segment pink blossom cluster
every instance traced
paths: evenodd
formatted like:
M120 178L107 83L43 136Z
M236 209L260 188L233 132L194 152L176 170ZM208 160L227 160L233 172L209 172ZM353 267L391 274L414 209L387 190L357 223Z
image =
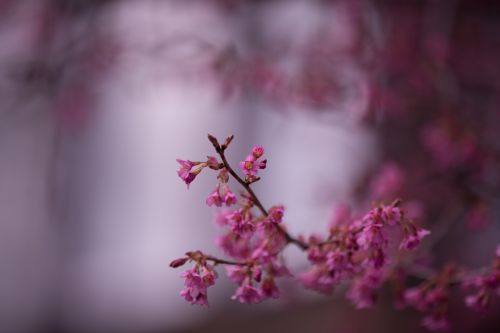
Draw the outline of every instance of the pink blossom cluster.
M182 273L182 277L185 279L184 287L180 293L181 296L185 298L185 300L193 304L204 305L208 306L208 299L207 288L214 285L218 275L213 266L207 263L206 259L200 251L186 253L187 257L178 259L173 261L170 266L174 268L184 265L188 260L192 260L196 262L192 268Z
M405 290L403 296L403 301L404 305L408 305L413 307L419 311L426 313L426 314L422 321L423 326L435 331L448 330L450 326L448 315L449 292L450 282L455 270L454 265L449 265L444 268L442 272L431 278L425 281L421 284L415 287Z
M259 145L253 147L252 152L244 160L240 162L240 167L245 174L245 178L247 182L252 182L257 179L258 169L266 169L267 160L265 159L259 160L264 153L264 148Z
M454 128L456 125L446 118L440 121L428 125L422 129L422 143L429 152L439 168L446 169L464 164L473 162L478 149L476 142L474 142L474 138Z
M482 275L472 277L471 279L464 281L464 287L467 289L476 289L476 293L467 296L465 300L467 307L482 312L488 308L494 295L500 296L500 244L497 248L490 272Z
M278 256L287 242L282 230L277 226L282 223L284 215L284 207L280 205L272 207L264 214L255 214L255 203L249 193L243 192L239 204L233 210L220 210L216 216L216 222L226 230L216 241L226 254L241 261L230 264L227 269L228 277L239 286L233 297L243 303L257 303L267 298L278 298L279 291L274 278L291 275ZM218 182L215 189L206 200L207 205L221 207L224 203L227 207L237 204L237 198L228 186L229 176L229 166L219 162L215 157L211 157L205 162L197 162L178 160L181 167L177 174L188 186L200 172L207 166L218 171ZM186 280L182 296L193 303L206 305L206 289L209 285L200 286L200 280L195 272L200 270L198 263L193 269L186 272L182 275ZM255 146L252 151L239 165L245 174L245 184L249 184L258 180L257 175L258 170L266 168L266 160L261 158L264 153L263 146ZM221 149L219 143L215 141L216 150ZM210 270L209 266L204 265L201 270ZM204 260L212 260L217 264L217 260L204 258Z
M364 217L357 219L349 216L344 206L336 215L330 228L330 234L326 240L316 236L309 237L308 258L312 265L308 271L300 275L299 279L305 287L317 290L326 294L331 294L335 286L342 282L353 281L347 296L358 308L365 308L370 306L376 301L376 291L382 284L387 276L386 272L389 262L388 258L389 254L388 249L389 241L388 234L392 228L398 228L402 230L403 238L400 242L399 249L412 250L416 248L424 237L429 234L428 230L422 228L404 216L404 211L398 207L399 200L390 205L380 205L370 210Z
M227 207L236 204L237 200L235 195L229 187L228 182L229 179L226 168L221 168L221 169L217 178L219 180L215 188L209 196L207 197L206 202L208 206L214 205L220 208L224 203Z
M240 177L227 161L225 152L232 139L232 135L221 145L215 137L208 136L220 158L209 156L205 163L179 159L180 168L177 175L188 185L206 168L216 171L217 183L215 190L206 199L206 205L220 207L215 216L215 222L223 230L217 239L218 246L231 260L222 259L197 251L187 253L185 257L173 261L170 266L177 267L194 260L195 265L181 275L185 280L181 296L193 304L208 305L207 289L214 284L217 274L214 269L217 265L225 265L227 277L238 286L231 298L245 304L259 303L264 300L278 298L281 293L276 278L294 277L306 288L330 295L340 283L348 285L346 296L358 309L374 306L378 296L378 290L385 284L392 284L395 288L396 307L410 306L426 314L421 324L431 330L449 330L448 308L450 288L461 278L455 265L447 265L439 272L416 277L423 282L408 289L404 284L404 276L413 274L412 261L418 257L414 254L430 231L422 227L410 218L400 199L389 204L377 203L364 214L354 214L349 205L340 205L333 211L327 235L293 236L287 231L284 221L285 206L277 204L266 210L250 185L259 180L258 170L265 168L267 161L262 159L264 151L263 146L255 146L250 153L239 165L244 174ZM500 246L490 271L467 280L466 287L475 289L475 293L466 297L467 306L476 309L487 308L492 295L500 293ZM310 266L305 271L292 274L285 264L283 254L288 245L293 244L306 253ZM394 165L387 169L377 185L385 195L400 187L402 176ZM243 187L238 199L228 186L230 176ZM390 183L390 187L384 187L386 181Z
M218 212L216 219L217 223L225 229L224 233L217 238L217 243L223 252L245 264L227 267L227 274L231 281L235 282L238 286L233 297L243 303L257 303L267 298L277 298L280 292L275 282L275 278L291 275L279 256L286 243L284 235L277 226L282 222L284 208L280 206L271 207L267 216L258 216L252 211L253 205L250 199L244 198L240 204L240 208Z

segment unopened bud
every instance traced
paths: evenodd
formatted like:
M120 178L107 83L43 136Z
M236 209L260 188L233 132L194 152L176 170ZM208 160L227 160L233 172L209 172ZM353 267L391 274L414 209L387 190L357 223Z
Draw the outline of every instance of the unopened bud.
M179 258L172 261L169 266L173 268L176 268L184 265L189 259L188 257L183 257L185 258Z
M231 136L227 137L222 146L222 149L225 150L229 145L233 139L234 137L234 135L229 135Z
M209 140L213 145L217 152L218 151L221 149L220 145L218 141L213 135L209 134L208 133L208 138Z
M260 161L259 166L260 169L265 169L267 165L267 159L263 159L265 160Z
M208 167L214 170L218 170L221 169L221 165L218 161L216 157L212 156L207 156L207 161L206 163Z

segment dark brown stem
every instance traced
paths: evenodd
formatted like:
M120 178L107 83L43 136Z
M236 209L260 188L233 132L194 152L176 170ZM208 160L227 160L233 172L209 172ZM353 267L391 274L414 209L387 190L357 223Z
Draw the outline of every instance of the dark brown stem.
M244 266L248 264L244 262L238 262L221 259L217 258L213 256L207 255L206 257L205 255L205 260L211 261L215 264L233 265L236 266Z

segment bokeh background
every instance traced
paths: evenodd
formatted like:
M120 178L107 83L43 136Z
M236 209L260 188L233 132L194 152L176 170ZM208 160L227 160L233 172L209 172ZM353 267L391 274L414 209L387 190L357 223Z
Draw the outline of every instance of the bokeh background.
M186 251L198 249L220 255L214 241L217 231L204 200L215 184L213 177L201 175L189 189L176 177L176 158L202 159L213 151L205 136L208 132L220 137L236 134L228 155L233 164L243 158L253 144L263 144L270 163L255 188L266 204L284 203L290 232L306 234L326 230L334 204L345 203L362 206L367 202L398 197L409 199L408 208L437 234L428 246L434 264L451 259L474 268L488 265L499 239L500 89L500 11L496 1L475 0L436 1L213 0L0 0L0 332L13 332L356 332L425 331L419 325L420 315L411 310L394 310L389 290L383 290L378 304L371 310L357 311L340 294L330 299L301 289L293 279L282 281L283 299L249 307L230 300L234 288L224 276L210 292L210 308L192 307L178 295L183 283L178 271L167 265ZM499 332L498 301L487 315L478 315L466 310L459 290L453 303L452 324L456 332ZM291 268L298 271L307 264L303 254L291 248L286 253Z

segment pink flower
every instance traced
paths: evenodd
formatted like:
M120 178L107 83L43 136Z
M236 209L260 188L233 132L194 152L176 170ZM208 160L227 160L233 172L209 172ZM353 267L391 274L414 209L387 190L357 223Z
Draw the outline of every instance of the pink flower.
M404 302L413 306L417 309L421 311L425 311L427 308L427 304L425 301L425 295L421 287L414 287L414 288L410 288L405 291L404 290L403 296Z
M496 294L500 296L500 263L495 263L498 259L498 255L494 261L492 270L490 273L480 276L475 277L471 279L464 281L464 288L473 287L477 288L477 292L474 294L466 297L465 302L468 307L481 312L485 310L489 307L491 300L492 296ZM494 266L498 265L498 267Z
M213 269L213 266L208 265L204 265L201 269L201 276L204 283L206 287L208 287L214 285L216 280L218 276L217 272Z
M489 306L490 299L489 301L488 293L482 291L478 293L473 295L470 295L465 298L465 302L466 306L476 311L480 312L484 312Z
M274 258L274 255L269 252L265 246L265 244L261 244L261 246L257 247L252 253L251 258L257 262L261 264L268 263Z
M201 265L197 263L192 269L183 272L181 276L185 279L184 286L180 293L180 295L193 304L204 305L208 306L207 292L207 288L215 284L215 280L217 277L217 273L214 271L212 266L206 265Z
M389 225L393 226L401 222L403 218L403 214L400 208L391 206L386 206L382 208L381 215L384 222Z
M199 273L198 268L198 264L194 265L191 269L184 272L180 275L185 279L185 286L188 287L192 287L203 288L204 284L200 274Z
M450 325L447 316L436 313L432 313L422 319L422 325L430 330L435 331L446 331L450 329Z
M381 213L382 209L381 207L378 207L371 209L362 219L363 224L367 225L374 224L378 224L382 225L383 222Z
M286 240L283 234L275 230L273 234L267 234L260 240L260 244L257 245L256 248L261 248L268 252L273 254L272 257L275 258L278 253L283 249L286 244Z
M269 276L263 280L260 291L261 295L266 298L275 298L275 299L279 298L280 294L278 287L277 287L273 278Z
M430 234L429 230L421 228L421 227L409 221L404 227L404 237L400 245L400 249L412 250L419 246L421 242L424 237Z
M355 280L352 284L350 289L347 294L347 297L355 304L356 308L361 309L367 308L372 306L375 302L377 298L376 289L382 284L383 280L380 271L370 269L365 271L361 277Z
M326 266L328 269L331 276L335 283L340 283L342 279L350 277L354 271L354 266L348 257L347 252L342 251L337 249L327 253L326 260Z
M226 269L227 275L231 281L236 282L234 283L240 284L247 278L248 274L248 268L245 266L226 266Z
M374 268L379 269L387 263L387 259L385 251L384 252L382 248L373 248L370 252L369 256L368 257L367 263L371 264Z
M326 259L326 255L325 251L323 251L321 247L317 245L311 244L308 249L308 255L307 257L310 262L318 264L319 263L323 263Z
M202 167L203 163L190 161L191 160L185 160L177 159L176 161L180 164L180 168L177 172L179 177L189 186L189 185L202 170L204 166L203 165ZM200 167L193 170L193 167L197 166L200 165Z
M246 175L257 176L257 173L259 168L259 164L260 163L256 162L254 155L248 155L245 160L240 162L240 167Z
M209 206L216 205L214 206L221 207L223 203L227 206L234 205L237 201L236 197L229 187L226 183L222 184L218 184L211 194L206 198L206 204Z
M226 266L226 273L230 280L240 285L248 279L252 280L252 279L258 282L260 281L262 273L261 267L257 265L254 265L250 267L246 265L237 265L233 266Z
M255 230L255 224L252 222L251 217L240 210L237 210L232 213L227 215L227 216L232 232L242 237L247 237L245 238L251 237Z
M449 300L448 289L448 284L435 284L427 281L419 286L408 289L404 292L404 296L406 303L413 306L420 311L426 312L426 316L422 321L422 325L431 330L447 330L449 327L447 312ZM442 275L441 278L446 277ZM445 273L449 275L450 273Z
M220 194L220 185L217 185L217 186L207 198L206 200L206 204L209 206L216 205L214 206L221 207L223 200L223 199Z
M381 223L371 223L364 226L357 239L358 244L364 249L378 248L387 247L387 239L385 235L382 230L383 226Z
M312 289L327 295L332 295L334 288L334 283L333 279L329 276L327 271L316 266L313 266L310 270L299 275L298 280L307 288Z
M450 131L446 121L424 127L422 131L422 141L424 145L430 153L438 166L443 169L455 167L466 162L474 157L476 152L478 151L477 144L471 136L463 135L456 137Z
M227 205L225 206L230 206L235 204L237 203L237 199L235 195L231 190L227 184L224 184L222 190L222 201Z
M276 233L276 226L274 223L273 224L269 218L263 218L257 225L257 227L263 238L268 237Z
M236 299L242 303L247 304L255 304L260 303L263 299L263 297L259 290L253 286L249 280L247 278L247 280L243 282L243 284L239 286L236 290L235 294L232 297L232 299Z
M212 156L207 156L207 162L206 162L208 167L212 169L217 170L221 169L222 165L219 162L216 157Z
M259 145L257 145L252 148L252 154L256 160L257 159L259 158L264 154L264 150L263 146Z
M404 176L402 171L400 167L395 163L391 162L387 162L382 168L380 172L376 176L371 185L371 191L374 197L378 199L386 199L397 196L401 191L403 187L404 183Z
M439 304L446 303L448 298L448 294L446 290L441 287L436 287L427 291L425 295L425 301L430 305L434 305Z
M239 165L243 172L246 174L247 180L251 180L256 178L259 169L266 169L267 160L266 159L259 161L257 160L264 154L264 150L262 146L254 146L251 154L246 157L245 160L241 161Z
M270 208L268 217L271 222L277 224L281 223L283 218L284 212L284 207L282 206L274 206Z
M384 206L380 206L373 209L368 212L363 218L363 223L367 225L373 224L382 225L388 225L393 226L402 222L404 216L403 212L400 208L393 205L388 205Z
M205 289L200 289L196 287L185 287L185 288L181 290L180 295L185 298L185 300L194 304L208 306L208 300L207 296L206 291Z
M226 233L228 234L218 236L216 240L216 244L227 254L232 257L237 258L244 259L250 255L251 251L250 245L246 238L242 237L239 235L232 232Z
M224 211L220 211L216 212L215 217L214 215L214 220L217 225L222 226L228 225L229 223L227 215L232 214L232 212L231 211L223 210Z

